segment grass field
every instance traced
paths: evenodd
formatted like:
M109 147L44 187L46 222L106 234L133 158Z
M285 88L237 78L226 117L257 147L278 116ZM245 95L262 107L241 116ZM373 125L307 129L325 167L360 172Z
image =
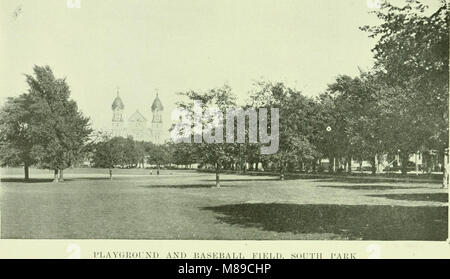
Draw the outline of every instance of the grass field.
M214 174L191 171L175 171L163 170L160 176L150 175L149 170L116 170L114 179L109 181L107 170L89 169L74 169L65 171L65 183L51 183L52 172L42 170L30 170L31 182L25 184L22 180L22 169L1 169L1 238L85 239L301 239L425 240L443 240L447 239L448 217L448 190L440 188L440 184L423 182L391 182L327 178L278 180L274 177L264 176L222 175L222 188L214 188Z

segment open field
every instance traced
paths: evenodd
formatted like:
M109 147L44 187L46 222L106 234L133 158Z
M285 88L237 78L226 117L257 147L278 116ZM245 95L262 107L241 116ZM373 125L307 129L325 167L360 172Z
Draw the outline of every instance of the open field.
M2 169L0 205L1 203L1 238L30 238L59 239L64 238L87 239L345 239L384 240L443 240L447 238L448 210L448 189L440 189L440 183L355 180L344 180L336 178L292 179L281 181L269 176L250 176L227 174L221 175L222 181L220 189L214 187L214 174L185 171L163 170L160 176L151 175L149 170L136 169L128 170L115 170L115 178L110 181L106 170L90 169L73 169L65 171L65 183L51 183L52 172L32 169L30 175L32 179L30 183L22 182L22 169Z

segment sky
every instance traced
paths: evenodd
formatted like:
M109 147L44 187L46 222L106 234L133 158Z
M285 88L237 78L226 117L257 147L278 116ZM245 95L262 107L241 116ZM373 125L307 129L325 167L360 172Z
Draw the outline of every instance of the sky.
M94 129L110 129L112 116L111 105L118 89L125 106L125 118L138 110L151 120L150 108L157 91L165 108L163 116L166 128L171 124L170 115L180 97L175 93L190 90L206 90L228 83L241 102L245 100L255 80L282 81L309 96L318 96L339 74L358 75L359 69L368 70L373 63L371 49L376 42L357 28L363 25L378 23L375 15L368 13L377 7L371 3L378 0L93 0L80 0L80 7L69 8L66 0L1 0L0 5L0 104L9 96L16 96L27 91L24 74L30 74L34 65L49 65L57 77L65 77L71 89L71 95L85 115L89 116ZM438 0L424 1L432 7Z

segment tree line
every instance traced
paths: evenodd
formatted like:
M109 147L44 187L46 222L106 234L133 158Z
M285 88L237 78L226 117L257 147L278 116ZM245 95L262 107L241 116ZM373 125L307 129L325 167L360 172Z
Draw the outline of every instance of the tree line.
M131 137L124 138L122 137L115 137L111 138L106 134L101 134L101 140L93 144L90 149L89 154L87 158L90 162L92 167L105 168L109 169L110 180L113 176L113 168L144 168L148 164L156 166L158 175L161 166L172 163L172 151L171 146L164 144L159 145L143 141L136 141Z
M397 155L402 174L406 174L410 155L419 152L424 155L424 161L429 163L429 153L436 152L442 164L448 144L448 66L449 56L448 9L444 0L438 10L429 15L425 5L415 0L408 0L402 8L384 2L379 10L372 12L383 22L376 26L361 26L361 30L378 41L373 49L375 63L372 69L360 72L358 76L339 75L318 98L309 98L301 92L282 83L265 81L257 82L245 107L269 108L280 107L280 128L279 151L272 155L261 155L257 144L177 144L176 151L190 159L185 160L207 164L216 169L217 185L219 185L219 171L224 168L243 168L243 162L249 162L251 166L261 163L265 169L277 169L282 180L285 170L317 170L318 164L322 158L328 158L330 162L337 162L350 172L352 160L371 162L372 172L378 172L382 158L391 160ZM228 106L236 106L235 97L227 85L203 92L186 91L179 94L187 99L177 105L192 110L192 102L200 99L204 104L218 107L224 115Z
M350 172L352 161L370 161L373 173L378 171L380 161L387 156L389 161L398 156L402 173L406 174L410 155L419 152L425 155L435 151L441 160L448 147L448 104L449 18L447 5L443 0L438 10L429 14L426 6L415 0L407 0L404 6L398 7L385 2L374 13L382 22L375 26L362 26L361 30L377 41L373 49L374 65L370 70L362 71L356 76L339 75L318 98L308 97L303 93L280 82L261 81L256 82L243 109L252 108L280 108L279 125L279 149L277 153L268 155L260 154L261 143L168 143L161 145L135 141L130 138L110 138L106 136L94 136L87 117L83 116L70 96L70 91L65 79L56 79L49 67L34 66L34 76L27 75L28 92L17 97L9 98L0 111L0 165L23 165L28 179L28 167L32 165L55 170L55 180L62 179L63 170L88 158L94 166L110 169L110 176L114 167L136 167L148 163L160 166L166 164L188 165L196 163L216 170L216 186L220 185L219 172L224 169L238 169L245 171L247 165L278 171L282 180L286 171L321 171L320 160L324 158L341 166ZM228 85L208 90L181 92L178 106L192 112L194 101L199 100L206 106L214 106L224 113L228 107L237 107L235 94ZM245 128L248 136L248 124Z

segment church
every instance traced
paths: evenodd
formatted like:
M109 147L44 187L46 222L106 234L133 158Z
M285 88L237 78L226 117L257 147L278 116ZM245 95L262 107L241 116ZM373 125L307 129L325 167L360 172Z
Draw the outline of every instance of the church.
M162 113L164 109L157 93L151 107L152 119L149 128L147 118L137 109L125 122L124 110L125 106L117 91L117 95L112 104L113 117L112 118L112 128L111 133L113 137L127 137L131 136L134 140L141 141L148 141L157 144L163 144L165 139L163 128Z

